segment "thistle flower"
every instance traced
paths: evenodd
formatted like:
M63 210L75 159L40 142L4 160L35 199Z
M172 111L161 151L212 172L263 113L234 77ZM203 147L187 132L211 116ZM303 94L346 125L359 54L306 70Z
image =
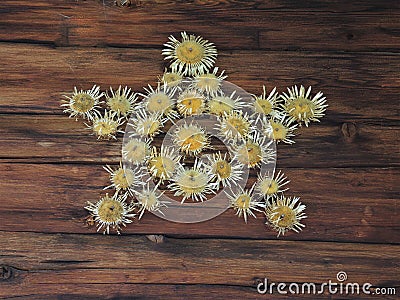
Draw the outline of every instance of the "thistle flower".
M304 123L308 128L309 122L314 121L319 122L319 118L323 117L325 111L328 106L324 103L326 103L326 97L323 97L323 93L319 92L312 98L310 99L311 87L307 88L307 93L302 85L299 90L296 85L293 87L288 89L288 94L283 93L282 97L285 101L282 107L290 117L289 121L296 121L301 124Z
M161 113L146 113L146 111L140 108L131 118L129 124L133 130L132 136L137 134L144 137L153 137L160 133L167 119L162 117Z
M220 118L216 128L219 132L222 137L226 140L237 140L241 138L245 138L252 129L252 120L248 119L247 113L243 113L242 111L232 111L226 115L226 113Z
M124 123L124 119L118 117L116 112L113 112L105 110L104 114L103 116L99 115L95 115L93 119L92 124L84 124L92 131L94 135L96 135L98 139L116 139L116 133L123 133L125 131L117 129Z
M266 206L261 202L257 201L252 195L254 188L254 184L250 190L245 190L241 187L238 192L234 193L231 190L231 195L225 191L225 193L230 201L231 206L236 212L239 217L243 216L246 223L247 223L247 216L250 215L256 218L256 216L253 211L262 212L259 208L263 208Z
M160 78L159 79L160 82L166 84L170 87L175 87L182 83L183 78L183 74L178 70L175 68L174 67L171 71L167 71L167 68L164 72L163 76Z
M176 169L177 169L181 166L180 162L181 156L174 153L174 148L170 147L165 147L162 144L160 152L158 152L156 147L152 147L152 152L148 164L148 169L154 179L159 179L162 184L164 180L170 180L172 177Z
M143 187L143 188L142 192L136 192L135 194L137 202L136 204L139 208L138 212L139 216L138 219L140 220L144 214L145 210L152 211L157 211L163 214L161 210L159 210L163 207L167 207L167 201L162 201L159 199L162 195L165 192L157 193L158 189L158 185L155 186L154 189L150 189L149 184L148 182L147 187Z
M194 90L188 89L190 90L186 90L179 95L177 102L177 108L179 113L184 117L201 114L205 108L205 104L206 100L203 95Z
M131 138L127 143L123 145L122 150L122 155L124 159L130 162L135 165L139 165L144 164L146 163L149 157L151 152L150 147L150 140L143 140L136 138Z
M144 101L138 105L138 108L144 108L147 112L152 113L157 113L170 119L174 119L178 117L178 113L174 110L175 102L174 96L176 89L174 88L170 88L165 82L164 84L158 83L156 90L150 85L148 85L148 88L145 87L146 94L139 93L144 99Z
M176 131L174 133L174 142L180 149L183 152L190 155L196 155L205 149L210 147L210 138L207 134L205 130L200 126L192 123L188 124L186 122L182 125L177 127Z
M105 233L109 234L110 227L120 234L121 226L125 226L133 221L129 218L134 218L135 214L132 213L134 208L126 203L126 195L119 195L115 194L112 198L107 194L95 203L87 202L87 206L84 208L89 211L91 216L93 217L97 227L97 231L98 233L101 229L105 235Z
M173 190L175 196L183 196L182 202L183 204L186 199L190 198L195 201L203 201L207 199L205 195L211 193L215 194L218 187L218 183L212 183L212 175L208 173L203 163L196 159L193 168L179 168L177 172L172 179L172 183L167 186L172 192Z
M221 92L217 95L213 96L208 102L208 109L209 113L219 116L223 116L224 114L228 114L234 110L239 110L245 107L247 105L243 102L242 102L240 97L238 95L236 98L236 91L233 91L231 95L227 96Z
M263 85L263 94L259 96L252 94L253 100L254 98L253 107L254 114L256 121L256 123L260 121L265 117L272 117L279 116L280 114L277 110L279 102L278 98L278 94L276 91L276 87L267 95L267 91L265 85Z
M250 168L259 167L263 163L267 163L274 159L276 154L274 150L268 149L268 145L266 143L266 136L261 136L258 132L254 132L249 134L247 138L245 143L238 145L234 146L234 150L235 150L238 161L243 164L248 166Z
M208 171L212 176L212 180L218 183L222 183L223 188L227 186L231 187L231 184L235 185L241 180L243 165L239 164L233 159L229 161L227 158L227 152L222 156L221 152L217 152L207 156L209 163L205 165Z
M99 104L100 104L99 100L104 94L99 92L101 87L94 85L91 90L85 90L87 91L81 90L79 92L75 86L73 92L70 96L66 95L63 96L69 100L63 100L61 106L61 107L65 107L64 112L70 114L70 117L75 117L76 121L78 117L82 117L87 119L91 121L98 112L97 109L100 108Z
M165 59L171 59L172 61L171 67L182 71L183 75L193 76L197 73L206 73L213 65L217 56L217 51L214 45L201 37L193 35L189 35L185 32L181 32L182 41L178 41L175 37L171 35L168 42L164 45L165 47L161 53L166 56Z
M217 76L218 68L219 67L215 67L213 71L208 73L200 74L196 75L194 78L192 83L190 87L196 89L201 92L207 94L211 96L216 96L219 91L220 93L221 89L221 82L229 76L225 75L224 74L224 70L218 75Z
M296 142L290 138L295 136L294 132L298 125L292 123L291 119L289 119L284 115L278 117L272 117L269 121L265 119L263 120L264 128L264 133L270 138L274 140L278 143L281 141L288 144L292 144Z
M277 193L282 193L288 190L288 188L284 188L284 186L288 184L290 182L284 174L280 169L278 173L274 178L268 174L265 176L261 175L263 174L258 174L258 180L256 184L256 190L262 195L268 199L269 197L276 196L279 194Z
M126 87L122 88L120 85L119 88L115 91L113 91L112 87L110 87L110 91L111 95L106 94L106 102L111 111L116 112L118 116L122 115L123 116L127 116L131 113L133 112L133 105L136 100L137 100L136 97L135 93L132 93L130 88Z
M267 203L266 210L267 223L265 224L270 224L272 228L278 232L278 237L282 234L283 236L287 230L292 230L298 233L306 226L299 221L307 217L304 212L306 206L300 203L298 197L287 197L281 196L276 199L272 199Z
M123 166L121 160L118 169L114 169L108 165L103 167L110 175L111 184L103 189L114 188L117 193L122 190L122 191L131 193L131 188L138 186L142 184L141 178L143 176L138 168L133 169Z

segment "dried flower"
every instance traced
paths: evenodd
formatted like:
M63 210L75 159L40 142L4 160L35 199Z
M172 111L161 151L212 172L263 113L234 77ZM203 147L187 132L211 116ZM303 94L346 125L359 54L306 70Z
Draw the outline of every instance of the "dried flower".
M308 128L309 122L314 121L319 122L319 118L323 117L325 110L329 106L325 104L326 102L326 97L323 97L323 93L319 92L312 98L310 99L311 87L307 88L307 93L302 85L299 90L296 85L293 87L288 89L288 94L283 93L282 97L285 101L282 107L290 117L290 121L296 121L301 124L304 123Z
M205 129L198 125L193 123L187 124L186 122L182 125L177 127L174 133L174 142L180 149L183 152L190 155L197 155L206 148L210 148L210 138L206 133Z
M300 203L298 197L287 197L281 196L276 199L272 199L267 203L266 210L267 223L265 224L270 224L274 230L278 231L278 238L281 234L284 235L286 231L291 230L298 232L302 230L306 226L299 221L307 217L304 212L306 206Z
M87 202L88 205L85 207L90 213L97 225L97 231L103 230L103 233L109 234L110 227L120 234L121 226L125 226L133 221L130 219L136 217L132 212L134 208L126 203L126 195L119 195L115 194L112 198L107 194L95 203Z
M254 188L254 184L250 190L245 190L241 188L235 194L232 190L230 194L226 192L225 193L230 201L231 206L236 212L239 217L243 216L246 223L247 223L247 216L250 215L256 218L256 216L253 211L262 212L259 208L263 208L265 207L264 203L259 201L255 199L252 195Z
M181 84L183 79L183 75L180 71L175 68L174 68L170 71L165 70L163 76L160 78L159 79L160 82L166 84L170 87L175 87Z
M240 181L243 174L243 165L239 164L235 159L229 161L227 158L227 152L222 156L221 152L217 152L207 156L209 162L206 166L209 173L212 174L212 180L222 184L223 188L227 186L231 187L231 184L236 185Z
M217 76L218 68L219 67L215 67L213 71L213 72L201 74L195 76L191 85L191 88L197 89L199 91L203 93L205 93L211 96L216 96L219 91L220 93L221 89L221 82L228 77L224 74L224 70L218 75Z
M280 169L278 173L274 178L268 174L264 175L263 175L259 173L258 176L258 180L256 184L256 190L262 195L267 198L278 195L278 193L282 193L288 190L288 188L284 188L284 186L288 184L290 182L284 174Z
M279 102L278 98L278 94L276 91L276 87L267 95L267 91L265 85L263 85L263 94L259 96L253 95L255 94L252 95L254 100L252 109L253 108L255 120L256 123L263 120L264 117L272 117L279 116L280 114L277 109L278 107Z
M265 119L263 120L264 130L265 134L270 138L274 140L278 143L281 141L288 144L292 144L296 142L290 138L295 136L294 132L298 125L292 123L291 119L289 119L284 115L278 117L272 117L269 121Z
M208 112L215 115L219 116L223 116L224 114L228 114L234 110L239 110L245 107L247 105L243 102L242 102L240 97L236 95L236 91L233 91L230 96L227 96L223 93L222 92L217 95L213 96L208 102Z
M122 150L122 154L124 159L130 162L135 165L142 165L146 163L149 157L151 152L150 147L150 140L143 140L136 138L131 138L128 142L123 145Z
M143 184L141 180L143 175L138 168L128 168L122 165L121 161L117 169L114 169L108 165L103 167L110 175L111 184L103 189L114 188L117 193L121 190L127 192L132 192L132 188Z
M258 132L254 132L249 134L245 143L238 145L234 146L234 150L235 150L238 161L243 164L248 166L250 168L259 167L263 163L267 163L271 161L275 158L276 154L274 150L268 148L268 144L266 142L266 136L261 136Z
M154 179L159 179L162 184L164 180L170 180L172 177L176 169L180 168L181 166L180 162L181 156L174 153L174 148L170 147L165 147L162 144L160 152L158 152L156 147L153 146L151 156L148 163L148 169Z
M193 168L179 168L177 172L172 179L172 183L168 187L171 191L175 191L175 196L183 196L182 203L189 198L196 201L202 201L207 199L205 195L211 193L215 194L218 188L218 184L212 182L212 175L208 173L203 163L196 159Z
M219 122L216 129L218 130L223 139L228 140L237 140L242 138L246 138L249 133L252 129L251 125L253 121L248 118L247 113L243 113L242 111L231 111L230 113L226 114L219 118Z
M132 93L130 88L126 87L125 86L123 90L121 86L119 86L119 88L115 91L113 91L112 87L110 87L110 91L111 95L106 94L106 102L111 111L115 112L119 115L126 116L133 112L133 105L136 100L137 100L136 97L135 93Z
M164 84L158 83L156 90L152 86L148 85L148 88L145 87L146 94L140 94L144 99L144 101L138 105L138 108L144 108L147 112L159 114L164 116L170 119L174 119L178 117L178 113L174 110L175 102L174 96L176 89L174 88L170 88L165 82Z
M171 35L168 42L163 46L167 47L163 49L162 54L166 56L165 59L171 59L172 61L171 67L182 71L184 75L194 76L197 73L206 73L213 65L217 56L217 51L214 45L201 37L193 35L189 35L185 32L181 32L182 41L178 41L175 37Z
M184 117L201 114L205 108L205 104L206 100L203 95L194 90L188 89L190 90L186 90L179 95L177 102L177 108L179 113Z
M146 111L142 109L138 109L135 113L131 118L129 124L132 127L133 133L132 135L139 135L145 137L153 137L160 133L167 119L162 117L161 113L146 113Z
M124 118L119 118L116 112L113 112L105 110L105 111L103 116L96 114L93 119L92 124L84 124L92 131L94 135L96 135L98 139L116 139L116 133L124 133L124 130L117 129L124 123Z
M69 113L71 117L76 117L74 118L82 117L87 119L92 120L100 108L99 104L100 104L99 100L104 94L99 92L101 87L94 85L91 90L85 90L87 91L81 90L79 92L75 86L73 93L69 96L64 94L64 97L68 99L68 101L62 100L66 103L61 104L61 107L67 107L64 111L65 113Z
M143 190L140 192L136 192L135 194L137 202L136 204L139 208L139 212L138 210L139 215L138 219L140 220L144 214L145 210L152 211L157 211L163 214L161 210L162 207L167 207L167 201L162 201L159 199L162 195L165 192L158 193L158 185L155 186L154 189L150 189L149 184L148 182L147 187L143 187Z

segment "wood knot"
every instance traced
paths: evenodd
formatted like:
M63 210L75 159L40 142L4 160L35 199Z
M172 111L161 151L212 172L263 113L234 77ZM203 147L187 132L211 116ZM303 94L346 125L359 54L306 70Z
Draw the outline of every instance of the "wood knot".
M147 238L151 241L158 244L159 243L163 243L164 241L164 236L162 235L146 235Z
M356 135L357 131L357 128L355 124L354 123L350 123L344 122L341 127L341 131L343 136L346 140L353 140Z
M0 280L6 280L10 279L13 275L13 271L12 267L3 265L1 265L0 268Z

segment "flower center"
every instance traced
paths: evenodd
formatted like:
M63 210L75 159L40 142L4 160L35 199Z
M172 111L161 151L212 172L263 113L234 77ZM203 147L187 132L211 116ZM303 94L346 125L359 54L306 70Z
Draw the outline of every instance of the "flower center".
M250 206L251 197L250 196L246 194L243 194L238 196L235 202L235 206L241 209L248 209Z
M114 96L116 97L109 98L107 101L108 106L114 111L119 112L123 115L126 115L130 109L131 107L131 105L129 101L126 97L122 96Z
M179 101L179 109L181 114L188 115L197 114L201 113L203 104L204 103L202 98L200 97L189 97L188 98L184 98L184 99Z
M133 172L129 169L127 169L119 168L119 169L115 171L115 172L112 176L112 182L117 186L120 188L125 189L132 185L134 181L134 176Z
M274 180L269 178L266 178L260 182L260 188L261 192L265 195L272 195L277 193L279 188L279 187L278 183Z
M146 143L137 139L135 139L128 142L124 147L125 152L126 150L126 158L134 162L142 162L145 160L148 153L148 147Z
M258 114L259 113L267 115L271 113L272 111L272 105L268 100L260 98L257 98L255 102L255 110Z
M260 145L250 141L248 141L245 146L242 146L238 151L238 159L241 163L246 164L250 167L253 167L259 164L262 160L262 151Z
M161 113L165 113L169 112L172 108L173 103L169 96L162 92L158 92L148 97L147 108L147 109L150 113L157 112Z
M220 160L215 163L214 169L214 173L218 174L222 179L226 179L230 177L231 173L231 166L228 162L224 160Z
M245 136L248 132L250 124L244 119L240 117L231 117L227 119L227 124L233 132L235 136L236 135Z
M220 96L216 96L218 97L215 97L209 101L209 107L210 113L217 115L222 115L225 113L229 113L234 109L235 105L234 101L229 97Z
M155 177L169 179L175 169L175 162L171 159L169 157L161 156L162 155L155 157L149 162L149 168L153 168L154 166L155 173Z
M115 134L117 130L118 125L115 121L109 120L99 120L95 122L93 126L93 130L97 136L107 136Z
M184 41L177 47L176 51L176 55L179 60L185 63L190 64L195 64L201 62L204 57L205 50L203 46L200 44L194 41Z
M283 124L278 122L270 121L270 123L272 127L272 131L273 139L276 140L284 140L286 137L287 133L287 129Z
M101 220L105 222L112 223L119 221L122 217L124 209L123 210L123 205L118 201L108 198L101 203L98 209L98 214Z
M95 99L91 96L85 93L77 93L73 98L73 103L71 104L71 108L76 111L83 113L85 113L89 111L94 107L95 103Z
M314 114L314 110L315 106L312 102L312 101L306 98L300 97L293 100L288 104L287 109L287 110L291 116L297 119L299 119L299 114L303 118L309 118L313 116Z
M293 226L296 222L296 216L294 212L290 207L286 206L279 206L274 209L274 213L275 213L271 219L271 222L282 228L287 228Z
M181 189L181 190L187 194L195 194L203 192L206 188L208 181L208 179L206 175L196 170L191 169L185 171L181 179L177 182Z

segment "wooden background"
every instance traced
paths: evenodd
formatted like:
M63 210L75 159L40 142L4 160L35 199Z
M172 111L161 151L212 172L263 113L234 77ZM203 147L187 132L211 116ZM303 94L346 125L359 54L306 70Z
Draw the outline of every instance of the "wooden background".
M209 298L267 298L257 294L256 283L265 277L274 282L325 282L335 280L337 272L346 271L350 282L370 282L375 287L397 287L397 297L400 292L399 263L399 177L400 8L398 1L343 1L177 0L132 0L131 7L115 7L112 1L76 0L1 0L0 7L0 287L0 298L50 299ZM306 229L300 234L291 233L277 239L274 232L265 227L262 215L245 225L231 210L208 222L190 225L169 223L147 213L141 222L128 227L121 236L103 236L84 226L86 200L96 201L109 179L102 167L105 163L117 164L121 147L115 142L98 142L86 132L82 123L66 118L59 106L60 94L70 91L75 86L86 89L97 83L104 89L110 86L127 85L138 91L148 83L154 83L165 67L161 50L169 35L183 30L203 36L216 44L219 51L217 66L226 70L230 81L253 93L261 93L262 84L282 90L294 84L310 85L326 94L330 106L322 122L300 130L294 146L278 145L278 165L291 179L290 194L299 195L307 206ZM326 294L307 298L341 299L361 297ZM273 295L273 298L291 299L294 297Z

